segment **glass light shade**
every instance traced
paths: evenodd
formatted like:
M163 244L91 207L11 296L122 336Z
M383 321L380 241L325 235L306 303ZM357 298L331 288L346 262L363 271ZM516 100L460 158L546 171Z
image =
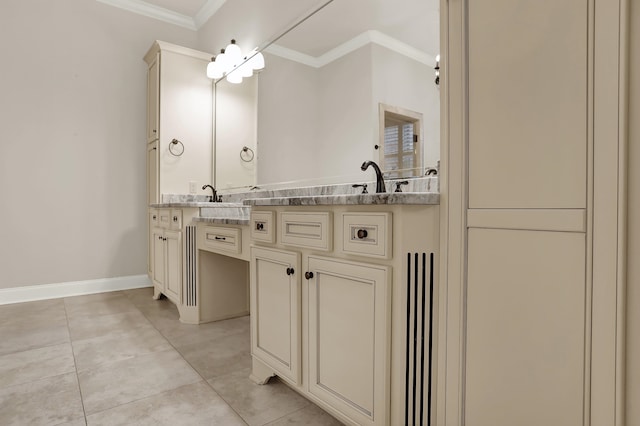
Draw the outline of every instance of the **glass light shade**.
M440 54L438 54L435 59L436 62L440 62Z
M239 72L243 78L247 78L252 77L253 74L253 70L251 66L249 61L245 61L245 62L241 64L236 72Z
M217 56L216 57L215 64L216 62L216 67L224 74L228 72L230 67L228 56L227 57L226 53L222 53Z
M223 77L224 73L220 65L217 61L211 61L207 66L207 77L213 79L218 79L222 77Z
M260 52L258 52L253 55L249 61L253 70L260 70L264 69L265 65L264 55Z
M225 49L225 54L227 58L232 65L238 65L242 60L242 53L240 48L232 39L232 43L228 45Z
M229 83L238 84L242 82L243 78L239 70L235 70L234 72L231 72L227 74L226 78Z

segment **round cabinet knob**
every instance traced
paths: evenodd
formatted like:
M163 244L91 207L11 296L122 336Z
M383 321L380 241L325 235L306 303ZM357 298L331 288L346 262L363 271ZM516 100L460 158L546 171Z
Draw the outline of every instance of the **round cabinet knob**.
M368 234L367 230L363 229L359 229L357 232L357 236L359 239L363 239L367 237L368 235Z
M295 269L290 267L286 269L286 272L288 276L293 275L295 271L293 270Z
M264 228L264 224L260 222L257 222L256 225L256 229L259 230L263 230Z
M312 279L314 276L313 272L307 271L309 272L305 272L305 278L308 280Z
M173 219L174 222L177 222L178 221L178 217L176 216L174 216Z
M156 220L157 218L156 214L155 216L154 214L152 217L153 220Z

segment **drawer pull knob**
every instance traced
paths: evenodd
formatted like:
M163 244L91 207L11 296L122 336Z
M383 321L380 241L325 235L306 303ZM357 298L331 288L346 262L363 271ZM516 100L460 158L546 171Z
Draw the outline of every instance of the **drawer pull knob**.
M153 220L156 220L157 218L156 214L155 216L154 214L152 217Z
M260 231L264 229L264 223L260 222L257 222L256 225L256 230L260 230Z
M215 240L220 240L224 241L227 239L224 237L215 236Z
M178 221L178 217L176 216L174 216L173 219L174 222L177 222Z
M290 267L286 269L286 272L288 276L293 275L295 271L293 270L295 269Z
M368 234L367 230L363 229L359 229L357 232L357 236L360 240L361 239L367 238Z
M305 272L305 278L308 280L312 279L314 276L313 272L307 271L309 272Z

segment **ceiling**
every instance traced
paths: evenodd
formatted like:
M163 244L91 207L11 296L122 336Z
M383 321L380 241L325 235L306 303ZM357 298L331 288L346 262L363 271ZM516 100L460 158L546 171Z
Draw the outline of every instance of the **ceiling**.
M433 59L439 53L439 0L335 0L291 32L278 40L277 45L311 58L318 58L332 50L348 49L345 45L355 48L367 42L377 42L391 48L417 51L414 56L424 54ZM196 31L212 18L221 7L229 8L238 3L225 0L97 0L97 1L181 26ZM282 14L281 10L274 9L273 14ZM266 16L267 20L274 18Z

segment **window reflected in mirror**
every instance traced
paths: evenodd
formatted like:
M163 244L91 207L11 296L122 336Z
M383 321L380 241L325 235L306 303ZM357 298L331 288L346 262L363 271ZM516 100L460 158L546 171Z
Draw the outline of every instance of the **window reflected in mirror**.
M402 108L380 104L380 121L382 126L379 147L382 170L386 178L402 178L422 175L422 167L421 138L422 114Z

